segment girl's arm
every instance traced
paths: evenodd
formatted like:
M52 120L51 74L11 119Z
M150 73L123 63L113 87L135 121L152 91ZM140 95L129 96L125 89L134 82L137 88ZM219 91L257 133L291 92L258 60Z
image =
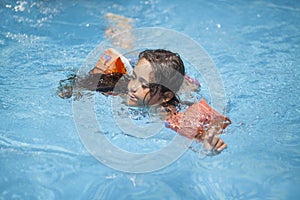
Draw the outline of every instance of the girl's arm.
M128 60L119 53L113 49L109 48L103 53L93 69L84 77L79 77L75 75L71 76L64 80L61 80L57 91L58 95L62 98L68 98L72 97L74 85L79 89L95 91L101 92L106 94L110 94L112 93L116 94L125 93L127 89L127 85L130 79L125 74L132 71L132 68Z
M218 137L223 131L231 122L229 118L219 113L207 104L203 98L200 102L196 103L191 106L184 112L180 112L169 116L166 121L166 126L174 130L178 133L188 138L193 140L195 139L199 141L203 142L204 146L206 149L219 152L226 148L226 145L223 140Z

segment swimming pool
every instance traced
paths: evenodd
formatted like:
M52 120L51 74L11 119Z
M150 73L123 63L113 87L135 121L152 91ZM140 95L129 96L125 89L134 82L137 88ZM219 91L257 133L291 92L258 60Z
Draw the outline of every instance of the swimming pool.
M58 1L2 1L0 11L2 19L0 30L1 59L0 90L1 113L0 140L1 155L0 160L0 199L196 199L298 199L300 195L298 188L300 181L300 118L299 94L300 88L299 52L300 36L300 3L296 1L211 1L193 0L188 2L155 0L151 1L102 1L69 1L62 3ZM227 114L233 122L222 137L228 143L228 148L218 156L201 158L192 151L188 151L174 163L156 172L138 174L121 172L107 167L93 157L83 145L77 133L73 117L72 101L58 98L55 92L59 81L80 68L92 50L105 39L104 33L106 26L104 15L109 12L133 18L135 27L150 27L157 26L179 31L201 44L215 62L225 87L227 103Z

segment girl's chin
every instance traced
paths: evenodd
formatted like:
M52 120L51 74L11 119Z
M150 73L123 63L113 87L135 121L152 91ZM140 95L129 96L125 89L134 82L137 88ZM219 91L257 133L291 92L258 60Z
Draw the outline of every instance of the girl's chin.
M128 97L126 102L128 106L141 106L142 104L137 101L133 100L129 98Z
M129 106L142 107L146 106L147 105L148 106L155 106L160 105L159 102L148 102L148 105L146 102L146 105L145 105L145 102L141 101L138 99L134 98L130 98L130 96L127 96L126 101L127 105Z

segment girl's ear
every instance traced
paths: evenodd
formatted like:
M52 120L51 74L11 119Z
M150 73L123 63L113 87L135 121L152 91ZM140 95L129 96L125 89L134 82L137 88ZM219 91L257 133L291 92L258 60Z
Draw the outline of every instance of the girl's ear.
M174 93L170 91L168 91L164 93L163 96L163 103L165 103L169 101L174 97Z

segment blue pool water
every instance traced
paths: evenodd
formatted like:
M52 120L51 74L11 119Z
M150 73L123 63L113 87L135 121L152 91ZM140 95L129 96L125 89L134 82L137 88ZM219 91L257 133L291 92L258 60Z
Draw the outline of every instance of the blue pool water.
M0 90L0 199L299 199L300 171L300 108L299 104L300 82L300 1L231 1L227 0L211 1L198 0L186 1L165 1L161 0L137 1L65 1L9 1L5 0L0 2L1 27L0 32L1 59ZM203 46L216 64L225 87L227 106L227 114L233 123L222 137L228 145L227 149L218 156L199 158L199 155L189 150L179 159L167 167L154 172L138 174L121 172L107 167L97 160L86 150L79 137L75 126L71 100L60 99L55 93L59 81L80 68L92 50L106 38L104 32L106 28L105 16L108 12L126 16L133 19L135 27L161 27L176 30L188 36ZM118 140L118 145L127 145L126 141ZM165 141L168 136L162 137L160 141ZM108 132L115 134L112 127Z

